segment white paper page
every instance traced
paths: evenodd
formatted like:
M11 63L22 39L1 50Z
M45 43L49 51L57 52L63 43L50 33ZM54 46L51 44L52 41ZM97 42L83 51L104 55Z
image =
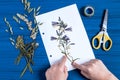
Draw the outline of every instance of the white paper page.
M71 49L69 50L70 54L74 59L77 58L81 58L75 61L80 64L81 64L90 60L90 59L94 59L95 58L93 52L87 35L79 13L77 8L76 4L75 4L59 9L37 16L36 17L37 22L41 22L44 23L40 26L39 27L40 33L45 47L46 51L50 64L51 65L55 63L57 61L61 59L64 54L62 53L61 52L59 48L58 47L59 42L57 41L51 41L51 36L57 36L56 33L56 31L54 27L53 29L52 22L53 21L58 21L58 17L62 18L60 19L62 20L70 27L72 27L72 32L67 31L66 35L69 36L71 42L75 43L75 45L71 45ZM70 61L68 60L67 59L66 66L68 67L68 71L75 69L72 66Z

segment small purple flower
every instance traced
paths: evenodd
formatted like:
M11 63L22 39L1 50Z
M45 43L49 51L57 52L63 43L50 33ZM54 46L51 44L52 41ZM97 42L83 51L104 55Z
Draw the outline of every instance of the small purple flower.
M70 40L68 36L64 35L62 39L66 41Z
M66 25L62 20L60 23L60 27L65 29L67 27L67 23Z
M57 40L57 38L52 36L51 39L52 40Z
M53 26L58 26L60 24L58 22L54 22L53 20L52 25Z
M70 27L65 29L67 31L72 31L72 28Z
M75 43L70 43L70 45L75 45Z
M58 21L61 21L61 18L59 16Z
M64 23L63 26L63 28L66 28L67 26L68 25Z

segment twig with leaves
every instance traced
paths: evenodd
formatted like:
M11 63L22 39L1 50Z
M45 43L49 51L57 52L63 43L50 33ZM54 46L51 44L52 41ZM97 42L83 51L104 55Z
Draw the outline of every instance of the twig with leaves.
M58 45L59 49L61 52L62 53L64 54L71 63L76 60L80 58L78 58L74 59L71 55L69 51L71 45L75 45L76 44L71 42L69 37L65 34L67 30L68 31L72 31L72 28L70 27L68 27L68 25L62 21L60 17L59 16L58 22L53 21L52 24L53 27L57 29L56 30L57 37L52 36L51 39L52 40L57 40L58 41Z

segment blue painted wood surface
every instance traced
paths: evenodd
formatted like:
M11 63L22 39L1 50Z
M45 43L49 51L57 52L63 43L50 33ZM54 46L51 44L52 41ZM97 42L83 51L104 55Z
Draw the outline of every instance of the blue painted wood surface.
M33 7L41 6L40 14L50 11L69 5L76 3L80 12L84 25L88 35L90 42L92 38L92 37L97 34L100 29L101 19L102 21L103 10L107 8L109 10L108 25L108 33L110 36L113 42L113 45L109 52L108 50L107 52L106 52L101 49L97 50L93 50L96 57L97 58L103 60L103 61L110 71L114 74L120 79L120 0L29 0L31 3L32 7ZM14 21L12 20L12 16L16 14L17 12L20 13L24 13L24 9L22 3L21 5L21 0L0 0L0 80L45 80L45 72L46 70L49 66L49 64L44 47L39 33L37 37L37 42L39 42L40 46L36 49L34 59L35 64L32 67L34 71L34 74L31 74L27 69L27 71L24 76L20 79L19 76L21 72L25 65L24 59L22 59L19 65L15 65L14 62L16 58L19 53L19 51L12 46L9 40L10 34L6 33L5 30L7 27L4 22L2 18L7 17L8 20L12 25L15 32L14 38L15 37L18 35L24 35L25 39L26 37L26 42L30 40L28 39L29 35L29 32L25 30L23 31L18 30L16 27L18 27L18 25L14 25ZM95 13L93 17L85 17L82 12L82 7L89 5L90 5L94 7L95 11ZM77 70L73 70L75 71L70 71L69 74L68 80L85 80L87 79L82 76L81 76Z

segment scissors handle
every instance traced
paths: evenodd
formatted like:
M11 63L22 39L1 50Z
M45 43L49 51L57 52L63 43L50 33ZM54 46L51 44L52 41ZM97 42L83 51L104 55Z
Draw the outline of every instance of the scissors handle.
M103 48L106 52L107 51L112 47L112 40L110 38L107 33L104 35L103 44ZM109 44L106 44L107 43Z
M96 49L99 49L101 45L101 42L103 34L100 32L99 34L94 37L93 36L92 43L92 47ZM97 40L97 44L96 42L97 45L95 47L95 40Z

